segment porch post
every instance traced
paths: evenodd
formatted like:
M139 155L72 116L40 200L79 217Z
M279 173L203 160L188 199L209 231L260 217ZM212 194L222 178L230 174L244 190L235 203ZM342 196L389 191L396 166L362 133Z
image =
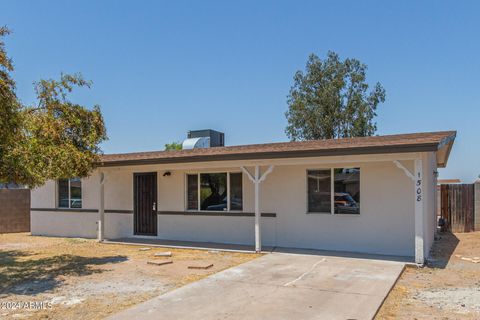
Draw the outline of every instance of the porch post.
M416 159L414 162L415 172L414 174L415 178L414 182L415 184L414 188L415 204L415 263L423 265L424 263L424 214L424 210L423 174L423 168L422 159Z
M255 168L255 180L254 184L255 188L255 251L257 252L261 252L261 237L260 220L260 216L261 216L259 203L260 199L260 179L259 172L260 170L258 165L256 165Z
M265 180L268 174L272 172L274 165L269 166L267 170L260 176L260 166L255 164L255 170L254 177L243 165L241 168L242 170L254 184L255 190L255 252L261 252L261 227L260 223L261 219L260 204L260 183Z
M98 231L98 241L100 242L104 240L105 221L104 198L104 192L105 174L102 172L100 172L100 179L99 184L100 182L99 191L99 210Z
M401 162L397 160L393 161L397 167L403 170L407 177L409 177L414 183L414 210L415 232L415 264L423 265L425 261L424 252L424 206L423 177L423 163L421 157L414 160L414 173L412 174Z

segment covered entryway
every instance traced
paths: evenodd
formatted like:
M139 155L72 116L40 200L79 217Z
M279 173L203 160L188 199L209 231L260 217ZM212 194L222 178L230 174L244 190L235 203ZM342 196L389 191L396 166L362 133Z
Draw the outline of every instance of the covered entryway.
M138 235L157 236L157 172L151 172L149 173L134 173L134 234Z

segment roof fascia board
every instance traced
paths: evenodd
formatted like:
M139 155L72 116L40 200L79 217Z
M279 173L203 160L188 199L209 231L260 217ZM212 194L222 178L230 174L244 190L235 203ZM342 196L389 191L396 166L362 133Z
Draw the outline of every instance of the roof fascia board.
M289 159L308 159L316 157L328 157L359 156L363 156L375 154L388 154L413 153L429 151L436 151L436 144L420 147L418 148L410 149L404 148L400 149L396 148L392 153L392 149L377 150L373 152L363 149L357 152L337 152L341 150L335 150L336 152L307 152L272 152L266 153L225 155L211 156L188 157L163 159L122 160L118 161L107 162L98 167L118 167L123 166L146 165L169 164L183 164L203 162L226 161L242 161L242 166L247 162L254 164L259 163L272 164L267 160L272 160ZM347 159L347 162L356 162L356 159ZM291 164L299 163L296 161L287 161ZM384 161L393 160L389 158ZM309 162L307 160L300 162Z
M363 163L382 162L390 162L396 160L408 161L418 158L420 153L401 153L396 154L387 154L369 155L347 156L317 157L274 159L246 160L216 161L181 163L155 164L124 166L115 166L101 167L101 170L107 172L126 171L130 171L134 170L140 172L158 171L167 170L173 170L196 171L201 170L207 172L217 172L221 169L229 170L242 167L242 166L249 167L257 165L262 166L266 166L273 165L277 166L292 165L324 165L329 166L342 164L348 166L355 165L359 165Z
M456 132L451 135L445 138L439 143L438 150L440 150L444 148L446 148L444 157L443 161L439 161L437 158L437 166L441 168L445 168L447 165L448 160L453 146L454 141L456 137Z

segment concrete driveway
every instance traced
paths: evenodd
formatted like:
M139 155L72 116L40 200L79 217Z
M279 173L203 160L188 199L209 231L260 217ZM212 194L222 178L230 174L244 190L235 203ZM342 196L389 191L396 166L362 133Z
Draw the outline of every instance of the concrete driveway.
M111 319L275 319L372 319L404 267L404 263L399 262L331 256L275 253L271 253L236 267L231 268L157 297L112 316Z

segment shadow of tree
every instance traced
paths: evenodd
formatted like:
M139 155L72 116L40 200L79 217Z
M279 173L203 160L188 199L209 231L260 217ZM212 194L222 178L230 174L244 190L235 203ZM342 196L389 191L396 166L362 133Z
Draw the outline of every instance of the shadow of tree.
M87 257L79 256L68 254L59 255L36 259L31 257L36 254L26 252L11 250L13 251L0 251L0 294L10 294L33 295L53 289L61 284L62 280L58 279L59 276L84 276L107 271L94 266L112 263L119 263L127 260L127 256Z
M427 265L428 267L445 269L449 261L459 242L459 240L453 233L449 232L439 232L438 235L439 238L435 241L430 252L430 257L427 261Z

